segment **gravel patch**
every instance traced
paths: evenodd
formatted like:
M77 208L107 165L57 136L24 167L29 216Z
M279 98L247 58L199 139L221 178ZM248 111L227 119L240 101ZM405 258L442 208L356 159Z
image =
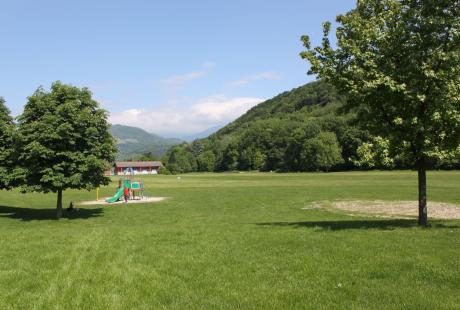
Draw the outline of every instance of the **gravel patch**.
M369 214L381 217L408 217L412 218L418 216L418 201L384 201L376 200L374 201L344 201L322 202L315 202L303 209L334 209L349 212L352 214L362 214L369 215ZM460 206L452 204L429 201L427 205L428 213L428 218L445 219L460 219Z

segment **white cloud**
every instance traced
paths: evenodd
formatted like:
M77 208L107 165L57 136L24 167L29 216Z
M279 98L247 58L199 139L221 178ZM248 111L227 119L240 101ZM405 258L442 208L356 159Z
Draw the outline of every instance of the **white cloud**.
M229 85L234 86L241 86L246 85L254 81L261 80L275 80L280 78L280 76L274 72L272 71L266 71L268 72L263 72L247 76L237 80L230 82Z
M130 109L119 113L115 113L110 116L109 121L113 124L120 124L139 127L151 132L167 136L181 136L188 135L200 132L217 125L223 125L232 121L243 114L251 108L264 100L260 98L245 97L233 98L227 98L223 96L215 96L200 100L189 107L169 106L164 106L157 109Z
M173 75L160 80L161 84L167 88L171 89L175 89L183 87L186 83L194 81L204 77L208 75L209 71L216 67L216 63L209 61L201 64L202 70L176 75Z
M197 71L195 72L191 72L180 75L177 75L171 76L161 80L161 83L168 87L175 88L181 87L182 86L188 82L204 77L207 73L207 71Z
M214 96L216 97L211 97L194 104L191 108L192 115L197 118L201 118L208 121L213 122L223 122L230 119L234 119L246 112L250 108L263 101L263 99L257 98L244 97L229 99L223 96Z
M216 63L211 61L208 61L204 63L203 62L202 67L205 69L211 69L216 67Z

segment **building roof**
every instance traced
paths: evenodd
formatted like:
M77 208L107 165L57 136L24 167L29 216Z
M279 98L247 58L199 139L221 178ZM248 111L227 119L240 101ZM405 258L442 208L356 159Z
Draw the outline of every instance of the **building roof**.
M115 164L113 164L117 167L124 168L130 168L143 167L163 167L163 165L161 161L139 161L133 162L135 161L131 162L115 162Z

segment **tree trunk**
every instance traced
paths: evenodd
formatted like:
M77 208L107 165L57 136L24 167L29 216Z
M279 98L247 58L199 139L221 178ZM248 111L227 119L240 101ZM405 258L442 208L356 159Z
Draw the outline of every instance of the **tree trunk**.
M57 210L56 208L57 214L56 214L58 221L61 218L62 214L62 190L58 190L57 203Z
M427 224L427 206L426 183L426 168L423 161L422 160L418 167L418 190L419 198L418 196L419 208L419 213L418 224L421 226L426 226Z

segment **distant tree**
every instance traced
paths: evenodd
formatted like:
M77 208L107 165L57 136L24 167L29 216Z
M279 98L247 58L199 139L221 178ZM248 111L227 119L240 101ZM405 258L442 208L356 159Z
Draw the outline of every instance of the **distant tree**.
M358 151L359 147L366 143L370 138L368 133L356 127L348 126L341 134L337 136L337 138L342 149L342 157L344 160L346 167L351 168L355 166L359 156Z
M216 157L214 153L210 150L209 150L202 153L197 157L197 163L199 172L200 171L213 172L216 166Z
M0 96L0 189L9 189L18 184L19 179L19 175L16 163L15 144L15 125L8 109L5 104L5 100Z
M196 159L191 152L187 150L188 146L189 145L185 143L181 145L171 147L165 156L164 160L167 168L171 173L183 173L195 171L197 170L197 164Z
M250 148L243 149L240 153L239 159L238 160L239 164L238 168L241 170L260 170L265 164L266 159L266 155L262 153L262 151L261 150L254 147L248 147Z
M155 161L159 159L156 155L152 154L154 153L150 151L148 151L139 156L134 160L132 161Z
M306 140L303 146L303 149L300 154L301 170L306 170L311 171L322 170L329 171L334 166L343 162L341 155L341 149L335 134L331 132L322 132L313 138Z
M418 169L419 209L419 225L427 225L426 192L426 171L430 163L452 157L459 151L460 133L460 0L359 0L355 9L337 17L338 27L336 31L337 41L337 49L330 44L329 37L331 22L324 23L324 34L322 45L312 49L308 35L301 38L307 50L301 53L301 57L308 60L311 64L310 74L315 74L336 86L338 90L346 94L349 108L355 108L359 118L373 134L389 141L390 156L395 156L402 153Z
M321 122L317 120L316 122L311 121L306 123L292 131L289 137L289 139L285 153L284 161L286 166L286 170L295 171L320 170L313 161L312 154L308 154L308 159L306 153L305 153L307 141L316 137L322 132Z
M114 140L109 131L109 125L106 111L100 108L97 102L93 100L91 92L86 88L81 89L73 86L54 82L49 93L40 87L29 97L23 113L18 119L18 132L20 152L19 163L25 170L25 183L24 190L28 191L53 192L57 193L57 219L62 216L62 192L67 189L92 189L98 186L108 184L110 179L104 176L104 171L115 158L116 149Z
M205 147L202 141L200 140L195 140L189 145L187 145L187 149L194 155L192 156L198 157L205 149Z
M300 154L303 148L303 144L306 139L305 129L301 127L294 129L289 138L288 144L284 156L284 169L287 171L301 171Z
M222 164L222 170L231 171L236 170L238 167L238 161L239 155L238 144L234 141L229 142L229 143L224 151L223 155Z
M4 98L2 97L0 97L0 122L1 120L2 124L9 123L11 124L13 121L12 117L10 115L10 110L6 107Z

